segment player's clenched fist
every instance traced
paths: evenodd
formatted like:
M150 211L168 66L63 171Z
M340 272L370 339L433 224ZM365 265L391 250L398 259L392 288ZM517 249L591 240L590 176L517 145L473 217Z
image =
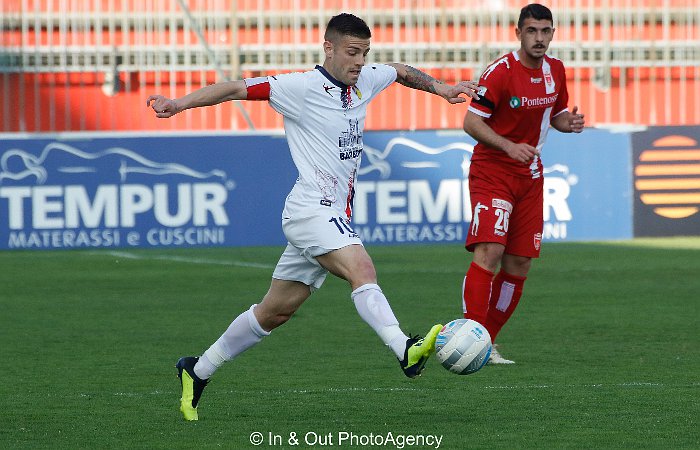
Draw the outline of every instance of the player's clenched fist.
M156 117L161 118L168 118L176 114L180 111L177 104L174 100L167 98L161 95L150 95L147 100L147 105L153 108L156 113Z

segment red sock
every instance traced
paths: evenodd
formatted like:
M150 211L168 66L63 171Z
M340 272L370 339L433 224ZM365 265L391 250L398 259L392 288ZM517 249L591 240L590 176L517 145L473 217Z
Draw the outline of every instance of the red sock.
M468 319L474 320L483 325L486 322L493 277L493 273L472 262L466 274L463 289L463 297L464 317Z
M493 282L492 294L485 325L491 337L492 342L495 342L496 337L505 323L508 321L518 304L522 294L524 283L527 277L522 277L509 274L501 270L496 276Z

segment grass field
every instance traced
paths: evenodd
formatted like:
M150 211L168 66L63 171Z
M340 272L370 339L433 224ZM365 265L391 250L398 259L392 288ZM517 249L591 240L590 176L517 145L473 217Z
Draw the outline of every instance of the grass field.
M0 448L189 448L309 448L339 446L340 433L396 439L383 445L341 443L343 448L401 448L400 435L436 435L442 449L540 448L700 448L698 421L700 414L700 239L658 239L616 243L544 244L542 257L533 266L520 307L499 337L503 355L518 361L515 366L488 366L472 376L453 376L431 359L423 376L413 381L404 377L395 359L356 313L345 282L330 278L289 323L217 373L200 403L200 422L184 423L178 411L179 390L174 364L179 356L200 353L218 337L235 316L264 295L281 248L204 249L114 252L100 251L0 252L0 344L5 379L1 384ZM370 248L382 286L405 330L423 334L434 322L446 322L461 315L460 290L467 259L459 245ZM255 447L248 441L253 432L263 433L263 444ZM405 448L436 448L436 443L421 446L403 442ZM295 433L299 446L289 446L290 433Z

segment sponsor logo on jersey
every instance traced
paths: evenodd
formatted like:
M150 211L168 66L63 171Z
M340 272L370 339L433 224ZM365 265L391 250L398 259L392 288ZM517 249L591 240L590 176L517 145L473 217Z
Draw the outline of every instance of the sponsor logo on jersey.
M510 107L514 109L518 108L521 106L521 102L520 98L516 96L512 96L509 102Z
M322 205L324 201L328 203L327 206L329 206L337 201L337 190L338 182L337 178L319 168L320 167L314 166L317 185L323 196L321 203Z
M509 202L505 200L501 199L493 199L492 202L492 207L493 207L505 210L509 212L510 214L512 211L512 204Z
M335 86L329 86L324 83L323 87L325 91L328 95L332 97L333 96L330 92L330 90L335 89Z
M339 157L341 161L357 158L362 154L363 148L363 141L362 143L363 134L359 126L359 121L356 119L349 119L349 126L347 130L342 132L338 139L339 153Z
M362 94L360 90L357 86L353 86L352 88L359 100L360 99L361 101L362 97Z
M326 199L322 199L320 202L321 205L329 207L333 204L332 203L331 201Z
M475 205L474 210L471 228L471 234L475 236L478 235L479 221L480 223L479 217L481 210L489 210L488 206L483 205L479 202Z
M485 96L485 95L487 91L488 90L486 86L479 86L476 92L478 96L479 95L481 97Z
M556 85L553 78L550 64L544 59L542 66L542 72L544 77L545 85L545 94L551 94L555 93L556 89Z
M521 106L529 108L546 107L552 106L557 100L558 94L549 96L543 97L530 98L525 96L518 98L518 105L513 107L513 99L517 97L512 97L510 103L511 107L515 108Z
M544 74L545 82L548 86L549 85L553 84L553 79L551 73L552 72L545 72Z
M531 77L531 83L536 84L538 84L542 82L542 78L540 76L539 78Z
M347 88L342 90L341 93L341 101L343 109L348 109L352 107L353 106L353 102L351 93L352 91L350 86L347 86Z
M540 250L542 237L542 233L535 233L533 239L533 243L535 250Z

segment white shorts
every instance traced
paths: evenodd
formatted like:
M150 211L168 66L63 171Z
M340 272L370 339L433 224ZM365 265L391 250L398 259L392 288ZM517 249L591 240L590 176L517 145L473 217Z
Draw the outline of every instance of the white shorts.
M316 257L350 245L362 245L362 241L343 217L331 208L321 206L306 213L294 214L288 218L283 218L282 227L288 243L273 273L273 278L283 280L298 281L310 286L314 290L320 288L324 281L328 272L317 262Z

